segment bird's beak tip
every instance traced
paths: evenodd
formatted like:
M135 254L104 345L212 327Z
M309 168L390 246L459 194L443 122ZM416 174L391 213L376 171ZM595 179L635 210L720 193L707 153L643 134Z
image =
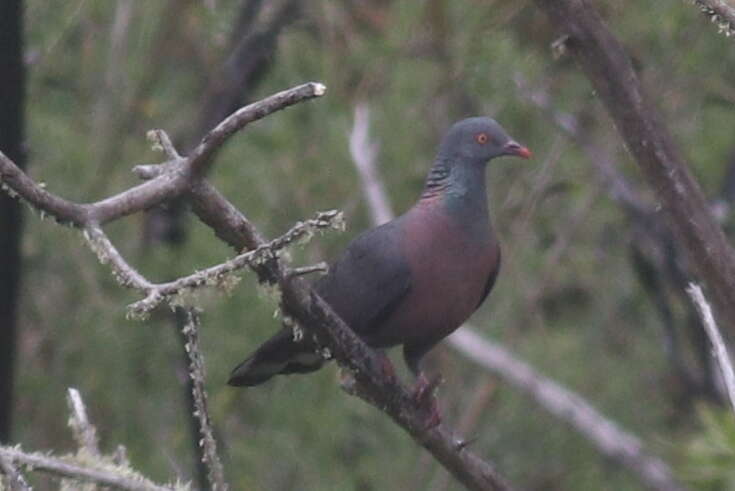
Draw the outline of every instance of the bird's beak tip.
M526 159L530 159L533 155L531 151L527 148L514 141L511 141L505 145L505 154L520 157Z

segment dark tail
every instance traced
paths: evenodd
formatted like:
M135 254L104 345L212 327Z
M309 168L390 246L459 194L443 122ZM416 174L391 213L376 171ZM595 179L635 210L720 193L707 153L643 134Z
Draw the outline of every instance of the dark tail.
M299 342L294 341L292 328L283 328L263 344L253 353L232 371L227 384L234 386L254 386L265 382L274 376L279 374L306 373L320 369L325 360L315 352L315 347L313 343L303 341Z

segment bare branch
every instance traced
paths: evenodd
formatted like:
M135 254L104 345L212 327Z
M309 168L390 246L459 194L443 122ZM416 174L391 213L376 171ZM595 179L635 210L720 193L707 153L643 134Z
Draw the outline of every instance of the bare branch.
M711 213L699 185L694 179L672 137L663 125L646 95L629 58L621 44L610 31L589 0L534 0L538 7L545 11L552 23L567 36L565 48L579 63L606 107L625 143L641 168L650 185L654 189L667 216L673 232L685 250L687 258L711 293L717 315L722 323L735 329L735 257L735 253Z
M74 388L68 388L67 400L70 411L69 425L78 444L80 452L85 452L91 456L100 456L97 434L94 425L89 421L84 403L78 390Z
M203 138L201 142L193 151L189 158L192 173L203 176L211 162L210 156L232 135L254 121L260 119L281 109L312 98L322 96L326 91L326 86L320 83L311 82L297 87L280 92L269 97L244 107L235 112L220 123Z
M664 491L670 491L682 489L673 477L670 468L657 457L646 452L641 441L604 416L579 395L536 372L528 365L497 344L489 342L472 330L464 328L450 336L451 345L476 363L493 372L501 375L503 379L534 398L543 408L558 418L564 420L590 440L604 454L613 458L637 473L649 488Z
M379 225L391 220L394 215L382 185L378 180L376 175L377 169L376 161L377 157L378 145L370 140L369 132L370 118L369 106L365 103L355 105L353 126L349 140L349 147L353 162L358 171L364 195L367 200L373 223Z
M728 4L726 0L688 0L695 5L709 18L711 22L715 23L718 27L719 32L723 33L728 37L735 34L735 9L732 5Z
M186 308L186 323L183 329L183 333L187 341L185 347L189 360L189 375L193 383L192 389L195 411L194 416L198 419L201 438L199 443L203 450L202 459L208 470L208 478L211 491L226 491L230 488L225 481L223 467L217 452L217 446L210 420L207 403L207 395L204 387L205 381L205 369L203 359L199 345L198 333L200 325L199 314L195 308Z
M240 109L221 122L218 126L206 135L191 155L185 158L169 172L164 173L146 182L110 197L91 204L80 204L71 202L50 193L31 179L0 151L0 181L39 210L53 216L59 221L80 227L103 224L110 221L151 207L162 202L179 196L188 190L193 175L202 175L210 165L211 156L227 139L250 123L291 105L323 95L327 89L321 83L307 83L278 93ZM177 155L171 144L164 139L160 139L161 145L168 155Z
M734 411L735 409L735 374L726 345L718 329L709 305L699 285L692 283L688 287L687 291L696 306L707 334L713 347L713 355L722 374L723 379L726 391Z
M15 447L8 447L0 446L0 460L16 462L25 466L62 477L91 482L117 489L133 491L175 491L176 488L158 485L129 469L119 468L113 465L103 467L93 466L86 463L77 462L73 457L54 457L37 453L26 453Z
M315 231L331 228L342 230L344 226L341 212L332 210L317 213L315 218L297 223L283 235L248 252L239 255L225 262L169 282L156 284L151 284L144 279L140 281L133 279L136 272L125 263L109 241L99 240L96 247L102 249L101 257L110 257L117 277L122 278L121 284L141 290L147 294L146 298L129 306L129 312L135 316L144 316L163 301L186 290L208 285L219 285L226 281L230 274L249 266L257 265L277 257L280 250L295 242L308 240ZM324 269L320 266L301 273L302 274Z
M18 195L31 205L42 212L52 216L62 223L70 223L77 226L83 225L88 219L86 206L68 201L50 193L42 186L38 184L25 173L0 151L0 183L5 191L10 192L11 196Z
M125 260L100 227L96 226L88 226L84 231L84 236L91 250L95 253L102 264L107 264L112 268L113 275L122 286L133 288L145 291L152 289L153 285Z
M32 490L31 486L27 483L23 476L15 467L12 460L0 453L0 489L4 489L3 484L6 481L9 491L30 491Z

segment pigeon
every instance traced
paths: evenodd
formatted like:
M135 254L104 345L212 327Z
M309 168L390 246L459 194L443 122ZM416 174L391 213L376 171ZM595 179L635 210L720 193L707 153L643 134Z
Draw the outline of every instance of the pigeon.
M422 372L421 361L425 354L462 324L484 301L493 287L500 268L501 256L499 245L490 220L485 175L486 164L492 159L503 156L531 158L531 152L511 138L495 120L487 117L473 117L455 123L443 137L420 198L407 212L389 222L361 233L330 266L328 273L316 280L312 287L346 323L349 327L371 347L381 349L401 345L406 365L417 378L416 393L420 394L435 385ZM235 386L256 386L278 374L308 373L321 368L326 361L312 340L294 335L293 329L284 327L259 347L232 371L228 384Z

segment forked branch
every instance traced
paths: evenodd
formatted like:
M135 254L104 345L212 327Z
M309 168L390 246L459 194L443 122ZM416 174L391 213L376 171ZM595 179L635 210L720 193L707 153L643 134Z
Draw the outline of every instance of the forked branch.
M461 482L471 490L510 490L492 464L474 453L446 426L426 427L430 409L418 403L397 380L385 377L381 358L358 338L318 295L303 282L298 270L292 270L282 264L274 250L284 246L311 230L332 226L337 222L338 214L331 212L316 219L318 223L302 224L298 231L272 242L265 241L252 223L203 178L211 164L213 155L229 137L249 123L282 108L324 94L325 88L322 84L310 83L280 93L240 109L221 123L205 137L188 157L180 157L162 131L151 134L169 159L160 166L138 166L136 173L149 181L91 205L71 203L48 192L17 168L13 162L0 153L0 177L4 184L35 207L62 222L70 223L85 230L90 244L103 261L109 264L122 283L146 292L148 296L139 307L144 311L181 289L196 286L248 264L257 274L260 281L279 286L282 292L281 311L319 341L324 355L335 358L340 365L351 370L355 378L355 393L387 414L425 448ZM131 267L99 227L105 223L183 195L191 202L193 211L222 239L238 251L255 250L251 255L243 254L228 262L170 284L153 284ZM21 455L9 454L13 449L2 449L11 459L20 459ZM207 407L198 405L197 410L205 412ZM38 458L25 455L26 462ZM214 476L219 472L214 468L209 474Z

